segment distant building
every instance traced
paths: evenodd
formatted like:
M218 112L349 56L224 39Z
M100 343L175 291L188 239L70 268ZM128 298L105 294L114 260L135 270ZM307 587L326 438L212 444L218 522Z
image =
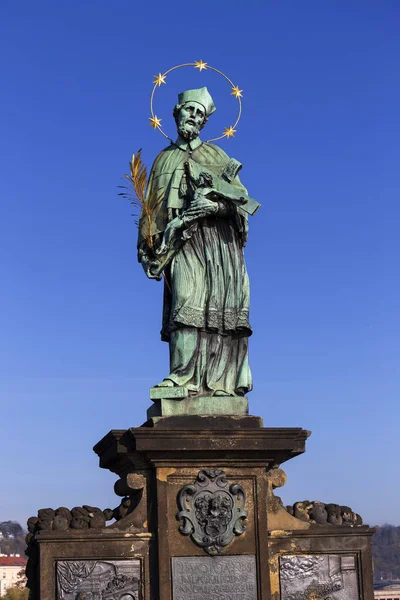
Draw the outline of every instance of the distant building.
M374 600L400 600L400 581L394 581L392 582L385 582L379 583L374 585Z
M26 566L27 560L19 555L4 556L0 555L0 597L5 596L9 588L15 587L17 582L21 580L20 573Z

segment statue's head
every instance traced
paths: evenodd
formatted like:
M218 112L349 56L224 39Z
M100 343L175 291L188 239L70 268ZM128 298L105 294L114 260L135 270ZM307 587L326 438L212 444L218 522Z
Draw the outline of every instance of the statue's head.
M201 130L205 125L209 117L216 109L213 100L206 87L190 90L182 92L178 95L178 103L174 108L173 114L177 125L178 133L185 139L189 141L195 139L199 134Z

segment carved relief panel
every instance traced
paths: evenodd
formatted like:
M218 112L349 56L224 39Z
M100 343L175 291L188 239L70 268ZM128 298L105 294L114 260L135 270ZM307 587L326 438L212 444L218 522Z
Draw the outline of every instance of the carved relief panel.
M357 562L356 564L356 555L328 554L286 555L280 557L280 574L281 600L359 600Z
M140 600L140 560L69 560L57 561L57 600Z

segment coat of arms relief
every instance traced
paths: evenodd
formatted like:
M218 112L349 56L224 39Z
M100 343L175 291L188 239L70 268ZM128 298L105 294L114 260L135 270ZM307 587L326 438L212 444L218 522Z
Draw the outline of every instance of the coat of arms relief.
M223 470L203 470L198 473L195 483L184 486L179 493L178 498L179 511L176 518L182 522L178 530L184 535L191 535L192 540L209 554L214 555L219 553L237 536L243 533L246 527L244 522L247 516L247 512L244 508L246 499L243 487L239 484L229 484Z

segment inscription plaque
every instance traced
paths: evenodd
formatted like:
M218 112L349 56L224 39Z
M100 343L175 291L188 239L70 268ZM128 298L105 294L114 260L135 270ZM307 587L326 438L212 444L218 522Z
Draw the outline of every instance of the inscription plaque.
M56 573L57 577L57 600L140 600L140 560L132 559L130 560L69 560L57 561Z
M255 556L241 555L240 556L186 557L172 558L172 570L173 600L257 600L257 584Z
M326 554L308 555L286 555L280 557L280 570L281 600L359 600L357 564L355 555Z

